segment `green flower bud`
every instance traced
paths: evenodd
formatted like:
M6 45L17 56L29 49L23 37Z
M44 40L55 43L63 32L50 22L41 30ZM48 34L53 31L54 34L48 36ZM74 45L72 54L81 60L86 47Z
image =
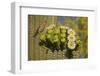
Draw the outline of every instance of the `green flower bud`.
M46 38L44 34L43 33L40 37L40 40L44 40L44 42Z
M50 39L52 37L50 36L52 35L48 34L46 35L47 39Z
M67 39L63 38L62 37L61 42L65 43L67 41L65 40Z
M58 39L54 39L53 42L58 42L60 40Z
M52 29L48 29L47 32L48 34L49 32L49 34L53 32L53 30Z
M63 33L59 36L64 37L66 37L66 35L67 34Z
M58 35L54 35L54 38L57 39L58 39Z
M62 34L63 33L66 33L66 29L61 29Z

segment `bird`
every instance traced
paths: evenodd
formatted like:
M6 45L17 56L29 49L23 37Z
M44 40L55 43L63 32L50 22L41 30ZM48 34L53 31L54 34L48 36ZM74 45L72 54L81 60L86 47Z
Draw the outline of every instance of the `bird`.
M46 20L44 21L38 25L38 26L33 36L34 37L36 37L39 33L43 32L45 28L47 25L47 21Z

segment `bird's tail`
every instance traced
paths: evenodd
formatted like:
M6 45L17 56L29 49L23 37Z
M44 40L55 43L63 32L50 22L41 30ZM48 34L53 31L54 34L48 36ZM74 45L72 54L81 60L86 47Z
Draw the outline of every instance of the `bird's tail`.
M34 33L36 34L33 35L33 37L36 37L38 35L38 31Z

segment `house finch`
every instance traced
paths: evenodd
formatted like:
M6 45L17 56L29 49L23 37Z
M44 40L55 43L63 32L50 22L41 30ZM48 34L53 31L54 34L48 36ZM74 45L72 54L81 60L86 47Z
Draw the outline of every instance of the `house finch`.
M45 28L47 25L47 21L45 21L39 25L36 30L34 35L32 36L35 37L40 33L43 32Z

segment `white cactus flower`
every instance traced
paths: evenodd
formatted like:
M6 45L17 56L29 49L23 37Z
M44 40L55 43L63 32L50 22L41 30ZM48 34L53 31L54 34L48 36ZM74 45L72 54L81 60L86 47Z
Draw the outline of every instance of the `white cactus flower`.
M75 41L76 39L77 38L73 35L68 35L68 40L71 41Z
M75 31L72 29L68 29L68 34L73 35L75 35Z
M76 45L75 42L71 41L68 41L68 48L71 49L75 49Z

